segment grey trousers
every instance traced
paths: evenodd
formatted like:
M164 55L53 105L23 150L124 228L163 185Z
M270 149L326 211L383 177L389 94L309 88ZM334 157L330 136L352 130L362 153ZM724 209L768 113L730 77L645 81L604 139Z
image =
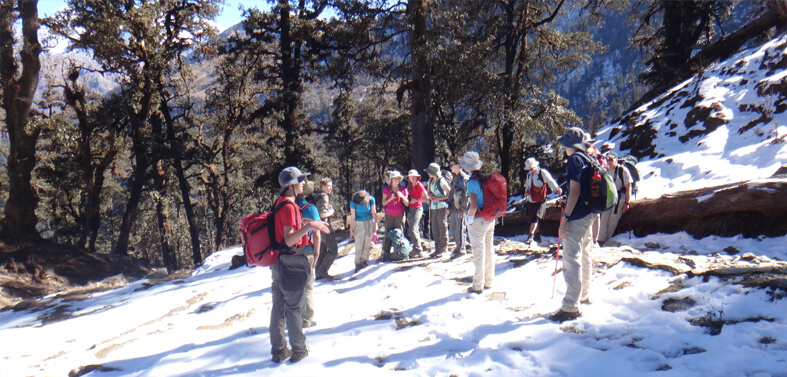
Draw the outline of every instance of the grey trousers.
M314 317L314 295L313 297L315 277L313 269L310 269L310 273L306 283L305 294L305 300L304 304L303 317L304 321L313 321ZM306 255L309 262L309 265L313 265L314 259L314 255Z
M448 237L447 220L446 212L447 208L441 208L439 209L430 209L429 217L432 237L435 243L435 252L441 254L445 252L447 248Z
M592 264L590 253L592 242L592 225L596 218L592 213L583 218L569 221L566 225L566 238L563 242L563 272L566 285L566 292L562 304L562 310L568 312L575 312L579 311L579 301L583 298L587 297L589 288Z
M305 289L297 290L285 290L282 275L282 265L280 261L271 266L272 278L272 283L271 287L272 295L272 306L269 330L271 345L271 354L275 355L283 352L286 348L285 331L285 324L289 337L289 341L293 353L301 353L306 351L306 338L303 332L303 313L305 293Z
M465 227L463 222L463 218L465 214L464 211L456 209L452 209L448 215L449 225L449 230L452 238L453 238L456 245L455 247L455 251L465 252L466 247L465 246L466 241L465 238Z
M333 229L332 228L330 233L321 235L321 240L320 251L315 269L315 273L317 277L324 277L328 275L328 271L338 255L338 244L335 237Z
M614 235L617 226L623 214L623 208L625 205L625 199L623 200L619 200L615 207L612 208L601 213L600 219L598 236L597 238L598 242L605 242Z
M407 214L406 223L408 224L406 237L409 239L413 247L412 253L420 253L422 249L420 234L421 230L420 231L421 218L423 214L423 208L421 207L419 208L407 208Z

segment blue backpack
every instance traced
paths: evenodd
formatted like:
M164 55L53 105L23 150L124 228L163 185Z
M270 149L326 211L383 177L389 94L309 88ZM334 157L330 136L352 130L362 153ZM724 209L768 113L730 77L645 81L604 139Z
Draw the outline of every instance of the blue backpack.
M384 260L398 261L408 259L412 247L410 241L405 237L401 228L394 228L387 232L387 236L392 242L392 252L389 254L383 254Z

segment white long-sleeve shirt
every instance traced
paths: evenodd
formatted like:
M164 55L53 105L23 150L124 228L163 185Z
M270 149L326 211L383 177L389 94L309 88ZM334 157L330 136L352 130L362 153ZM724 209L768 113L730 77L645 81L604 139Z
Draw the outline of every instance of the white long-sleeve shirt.
M547 170L540 168L539 167L535 174L529 171L528 172L525 183L525 193L529 194L531 187L531 185L537 188L543 187L545 183L543 179L546 179L546 182L549 186L552 192L556 191L558 187L558 184ZM534 202L528 194L528 201L534 204Z

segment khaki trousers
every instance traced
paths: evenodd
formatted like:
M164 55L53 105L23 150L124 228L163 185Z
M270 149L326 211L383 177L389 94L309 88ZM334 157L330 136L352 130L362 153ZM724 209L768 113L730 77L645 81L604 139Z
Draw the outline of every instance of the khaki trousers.
M590 253L592 242L591 227L597 216L590 214L583 218L569 221L566 225L566 239L562 240L563 246L563 272L566 285L566 292L562 304L562 310L568 312L575 312L579 311L579 302L581 298L586 298L588 294L590 279L592 272L591 268L592 264Z
M484 288L491 288L492 283L494 276L494 246L493 242L495 221L487 221L480 217L476 217L473 222L468 227L468 232L470 243L472 247L472 258L475 269L473 280L473 290L480 291Z

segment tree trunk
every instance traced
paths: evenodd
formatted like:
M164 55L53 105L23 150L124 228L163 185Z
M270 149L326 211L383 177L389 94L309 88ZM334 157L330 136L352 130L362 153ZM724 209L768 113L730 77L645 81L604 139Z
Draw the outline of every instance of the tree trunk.
M615 233L631 231L638 237L655 233L673 233L685 231L696 238L702 238L712 235L728 237L741 234L745 237L756 237L762 234L771 237L787 234L787 223L784 219L784 215L787 211L787 203L784 199L787 192L787 179L749 181L665 195L657 199L648 199L634 202L633 207L622 217Z
M162 101L162 113L165 119L167 130L167 137L169 144L169 150L171 154L181 196L188 224L192 249L192 259L195 267L202 264L202 259L199 234L199 229L198 220L195 214L194 205L191 200L191 188L185 175L185 170L183 166L183 161L181 157L181 146L179 145L175 135L174 124L168 105L166 101Z
M178 269L177 258L169 244L167 237L171 234L171 228L169 224L168 207L165 202L164 198L166 190L165 187L165 174L163 165L160 159L156 165L156 171L154 175L154 185L156 189L157 195L155 200L156 204L156 215L159 228L160 242L160 251L164 265L170 273Z
M675 233L684 231L696 238L703 238L712 235L729 237L741 234L745 237L756 237L763 235L770 237L781 236L787 234L787 222L783 219L787 209L787 203L784 199L787 194L787 178L777 178L742 182L713 187L668 194L656 199L633 200L629 211L623 215L614 234L632 231L635 236L640 237L657 233ZM541 233L555 237L560 217L560 207L549 207L540 223ZM525 232L528 222L521 211L507 213L502 220L509 233L520 234Z
M30 125L29 117L34 96L38 85L41 66L39 55L42 49L38 39L39 20L37 14L37 0L19 0L19 14L22 20L22 43L21 56L22 70L20 75L15 59L13 25L16 19L13 9L14 1L3 1L0 8L0 69L3 97L2 103L9 136L9 154L7 162L9 181L8 199L5 208L6 231L9 239L20 241L39 241L40 237L36 229L37 219L35 212L38 200L32 185L32 174L36 161L36 142L41 131L40 127Z
M426 50L427 14L425 0L408 0L407 9L412 29L409 33L410 47L412 59L411 114L412 149L414 166L419 172L424 170L435 158L433 119L431 112L431 82L429 72L428 52Z
M141 148L134 148L136 156L136 164L132 179L129 185L130 195L122 219L117 241L112 253L125 256L128 255L128 245L131 228L142 196L142 192L147 178L148 160Z

